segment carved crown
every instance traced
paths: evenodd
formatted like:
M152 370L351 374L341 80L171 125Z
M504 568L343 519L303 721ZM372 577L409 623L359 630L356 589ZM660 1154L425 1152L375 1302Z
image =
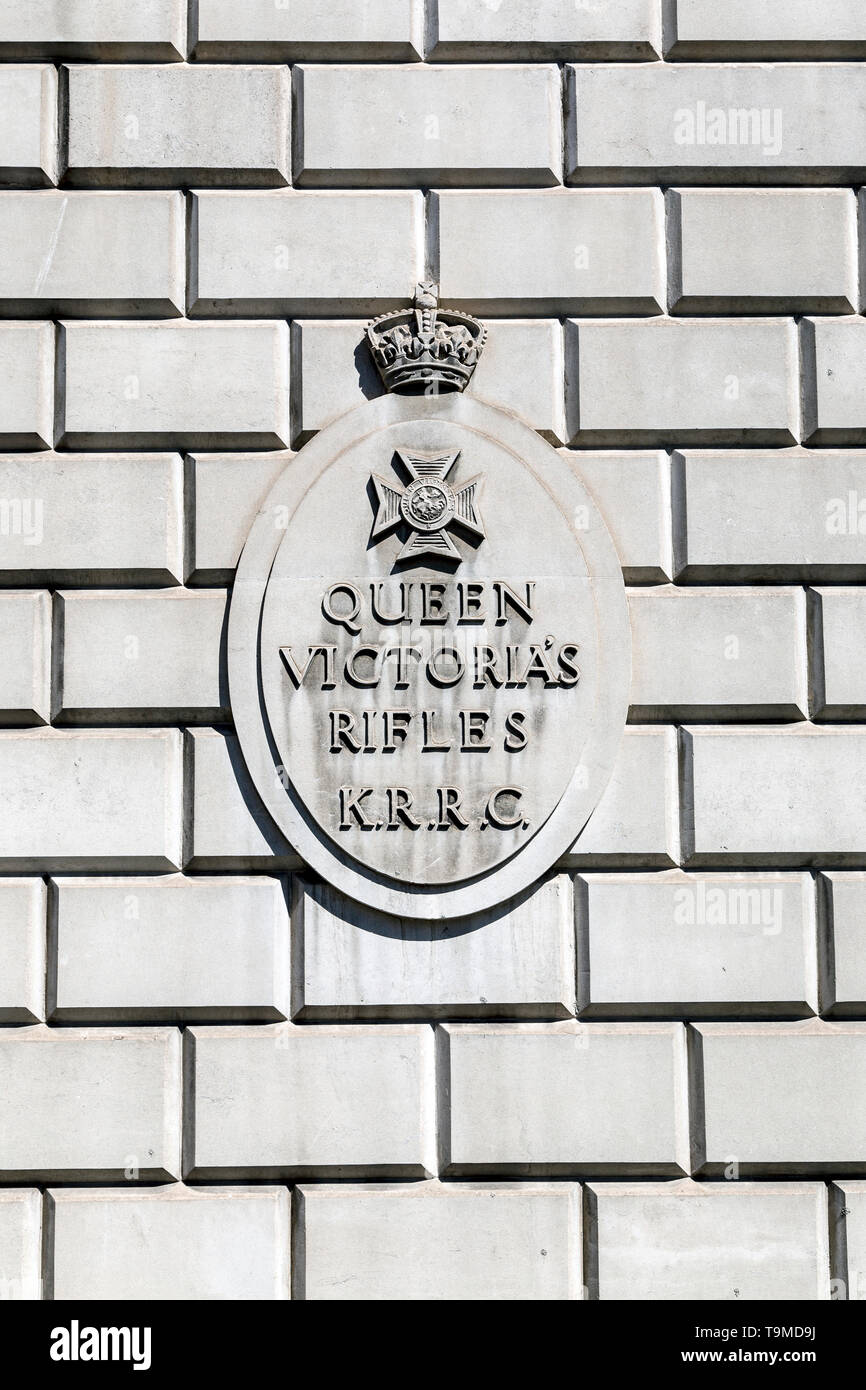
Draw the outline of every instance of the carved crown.
M438 286L430 281L417 285L413 309L393 311L378 317L368 326L367 335L373 357L387 390L407 394L432 394L464 390L479 360L487 335L486 327L472 316L455 310L443 310L438 307Z

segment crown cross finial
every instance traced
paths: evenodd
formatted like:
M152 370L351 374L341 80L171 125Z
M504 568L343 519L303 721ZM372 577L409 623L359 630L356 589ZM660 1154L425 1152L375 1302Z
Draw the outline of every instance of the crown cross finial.
M413 309L392 311L375 319L366 330L373 358L387 390L407 394L435 394L465 390L479 359L486 339L486 329L480 321L459 311L439 309L438 288L435 282L428 281L417 284Z

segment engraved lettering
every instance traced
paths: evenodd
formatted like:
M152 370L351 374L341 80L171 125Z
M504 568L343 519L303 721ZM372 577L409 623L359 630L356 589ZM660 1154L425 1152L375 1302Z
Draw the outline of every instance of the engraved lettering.
M528 624L533 621L532 603L535 586L535 581L527 581L525 587L526 594L525 600L521 599L514 589L505 581L497 580L492 583L497 605L497 612L496 621L499 626L507 621L509 604Z
M580 671L576 664L575 659L579 650L578 644L568 643L560 646L557 658L561 672L559 682L561 686L569 687L577 684L580 679Z
M459 607L459 622L476 623L484 622L487 615L483 604L483 600L485 588L484 584L476 581L462 581L457 583L457 588Z
M353 685L365 687L378 687L381 672L382 650L379 646L362 645L353 650L346 662L345 671L346 679ZM364 674L359 673L357 665L360 658L367 662L372 661L372 670Z
M486 731L490 716L489 712L478 710L460 710L459 715L461 730L461 751L489 751L492 745L486 738Z
M399 612L384 612L382 594L387 585L380 583L371 583L371 612L375 621L385 624L392 624L410 621L410 608L409 604L411 592L414 586L411 582L407 584L401 583L397 585L400 597Z
M465 665L463 658L459 652L453 647L441 647L432 653L427 664L427 674L432 683L441 687L448 687L456 685L461 679L464 673ZM454 663L451 671L447 667L448 660Z
M477 688L481 688L488 683L498 688L503 684L504 678L501 672L500 663L500 654L488 645L474 648L475 679L474 683Z
M361 752L361 743L354 737L355 717L351 712L343 710L330 710L331 739L331 752L340 753L344 747L354 753Z
M358 635L362 629L356 624L361 611L362 596L355 586L347 583L336 583L327 590L322 601L322 611L328 621L345 627L353 635ZM348 610L342 611L334 605L338 596L348 596L350 605Z
M452 747L450 740L446 742L438 741L435 736L436 712L431 710L422 710L423 751L448 751Z
M538 644L530 644L528 662L523 670L521 683L525 683L534 678L542 678L546 686L553 686L558 684L558 677L542 646Z
M308 646L306 659L301 666L295 658L292 647L282 647L280 651L283 661L296 688L300 688L317 657L322 656L323 671L321 689L333 689L336 684L336 646Z
M412 719L412 712L406 708L395 708L383 710L384 738L382 748L382 752L389 753L396 751L398 741L402 743L406 740L408 729Z
M387 648L385 655L385 660L396 656L396 669L394 685L396 689L404 689L409 687L408 670L409 658L413 656L420 662L422 655L421 649L417 647L400 647Z
M525 824L519 803L523 795L523 788L503 786L493 791L488 800L486 810L487 821L496 828L507 830L517 828Z
M438 787L437 794L439 811L438 828L447 830L452 824L461 830L469 828L469 823L462 813L462 796L459 790L453 787Z
M514 752L522 750L526 745L528 740L525 728L526 712L519 710L509 712L505 720L506 737L504 745L506 752Z
M425 582L420 585L422 600L422 623L443 625L449 621L449 615L445 607L445 597L447 593L447 585L440 582Z
M361 803L366 798L371 795L373 788L341 787L339 792L340 804L340 830L349 830L355 825L366 830L374 829L378 823L368 819Z
M387 787L386 794L388 813L388 819L387 824L389 829L399 829L402 824L413 830L419 829L421 824L411 813L411 808L413 804L413 797L407 789L399 787Z

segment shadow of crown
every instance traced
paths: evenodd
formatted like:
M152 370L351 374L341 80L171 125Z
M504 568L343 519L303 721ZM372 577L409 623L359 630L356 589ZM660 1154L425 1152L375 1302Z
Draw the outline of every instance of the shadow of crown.
M433 395L446 392L464 391L481 356L487 334L486 326L470 315L454 310L441 310L438 305L438 286L430 281L417 286L413 309L392 311L377 318L368 326L367 335L374 361L387 390L398 393Z

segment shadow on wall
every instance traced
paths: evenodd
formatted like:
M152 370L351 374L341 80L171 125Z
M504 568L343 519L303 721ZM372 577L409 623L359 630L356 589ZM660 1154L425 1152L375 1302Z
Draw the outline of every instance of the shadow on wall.
M362 337L355 350L354 357L355 366L358 373L358 384L366 399L370 400L378 398L384 393L384 389L367 345L366 338Z

